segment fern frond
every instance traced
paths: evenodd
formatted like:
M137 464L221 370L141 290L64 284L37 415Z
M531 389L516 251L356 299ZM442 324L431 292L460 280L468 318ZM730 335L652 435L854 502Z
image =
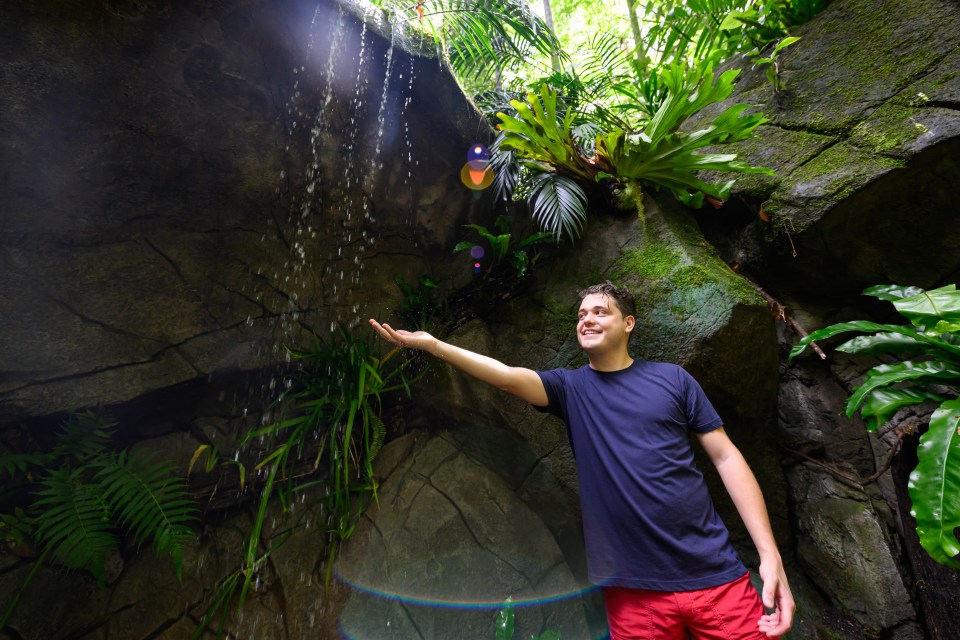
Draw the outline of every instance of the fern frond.
M367 413L368 426L370 434L370 439L367 453L365 458L367 462L372 462L376 457L384 444L386 436L386 426L382 419L371 411Z
M13 453L0 456L0 476L6 476L13 480L18 474L26 475L31 468L44 467L52 462L53 458L50 454L40 453Z
M152 540L154 549L159 553L172 555L178 577L182 577L182 555L184 544L195 536L190 527L197 519L196 508L187 491L184 480L174 475L169 465L128 457L126 452L102 457L97 463L99 467L96 477L102 497L114 510L118 523L130 532L139 547L148 540Z
M97 486L84 481L83 469L52 471L43 479L34 504L40 511L36 519L36 533L38 541L44 548L52 549L56 558L67 567L90 570L101 582L103 578L104 560L107 553L116 547L117 541L114 531L111 510L101 497Z
M58 436L58 443L51 453L56 459L70 459L80 463L84 463L107 450L114 430L118 424L113 419L100 412L92 410L73 411L62 423Z

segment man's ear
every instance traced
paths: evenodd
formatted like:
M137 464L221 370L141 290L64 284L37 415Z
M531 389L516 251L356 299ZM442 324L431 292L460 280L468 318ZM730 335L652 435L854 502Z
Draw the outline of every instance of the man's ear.
M635 327L635 320L634 316L630 315L631 316L626 316L624 320L626 325L626 330L629 334Z

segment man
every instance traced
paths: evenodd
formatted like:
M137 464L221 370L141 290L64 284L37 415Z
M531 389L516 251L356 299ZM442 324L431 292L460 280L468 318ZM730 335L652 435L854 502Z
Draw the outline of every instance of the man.
M683 640L689 632L695 640L752 640L778 637L790 630L795 606L758 484L740 452L725 433L721 420L694 379L680 366L631 358L627 342L635 327L635 302L628 291L608 282L582 290L576 328L578 340L588 357L587 367L538 371L506 365L494 359L445 343L422 331L399 331L370 319L371 325L390 343L426 351L470 375L566 420L577 465L590 580L602 588L612 640ZM761 603L708 494L702 474L695 466L689 434L694 434L718 472L758 550L763 591Z

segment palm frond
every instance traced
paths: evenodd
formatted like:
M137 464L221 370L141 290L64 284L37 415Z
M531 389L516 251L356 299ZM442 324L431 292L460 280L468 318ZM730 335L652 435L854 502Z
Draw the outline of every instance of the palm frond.
M139 547L148 540L152 540L156 552L172 555L178 576L182 576L182 555L184 544L194 536L190 527L197 519L196 509L188 494L184 480L174 475L169 465L128 457L125 451L111 456L105 456L96 463L99 468L96 476L103 499L111 506L119 523L130 533Z
M516 160L513 150L502 148L500 144L503 138L502 132L491 146L491 155L490 166L494 172L494 179L492 185L494 189L495 199L509 201L518 183L520 172L520 167Z
M552 233L558 242L564 233L573 241L580 237L586 220L587 196L577 183L570 178L552 173L541 173L534 177L529 199L532 215L545 231Z
M36 521L36 533L38 541L44 548L52 550L55 557L67 567L90 570L100 581L103 577L104 559L109 551L116 547L117 538L114 532L111 509L103 499L97 485L85 482L82 469L52 471L43 479L34 504L39 511Z
M474 86L482 86L476 79L489 79L509 69L529 63L533 53L538 52L545 57L556 55L562 60L566 59L558 39L542 19L533 12L523 0L434 0L433 10L425 14L426 20L441 22L438 32L447 44L454 72L462 79L469 79Z

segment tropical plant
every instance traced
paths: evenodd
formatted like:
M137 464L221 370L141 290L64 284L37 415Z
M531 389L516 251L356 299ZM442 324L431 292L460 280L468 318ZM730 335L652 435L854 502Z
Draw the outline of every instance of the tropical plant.
M800 39L796 37L785 37L776 44L770 53L756 58L754 66L765 67L765 74L768 81L773 88L775 93L779 94L786 88L784 83L780 74L780 67L779 54L781 50L793 44Z
M811 342L851 331L873 334L858 336L838 346L837 350L845 353L865 355L891 355L906 359L895 363L878 365L869 370L863 382L854 388L844 410L848 417L859 411L871 433L890 420L899 409L927 402L939 403L918 446L918 464L911 474L908 489L921 545L936 562L960 569L960 546L954 530L960 525L960 400L957 396L960 391L960 292L952 285L928 291L913 286L881 285L865 289L864 294L891 302L897 311L911 322L906 325L881 324L865 321L839 323L813 332L798 343L791 352L790 359L797 357Z
M650 26L638 48L640 57L650 64L684 60L692 61L718 53L724 61L738 54L757 56L770 44L787 36L790 29L809 20L828 5L829 0L664 0L643 4L644 15L642 21Z
M512 640L515 632L515 617L514 606L510 597L506 599L496 618L495 636L495 640ZM531 636L529 640L562 640L561 634L556 631L548 630L537 636Z
M510 217L500 215L496 218L494 233L481 225L473 224L463 225L479 235L488 244L490 258L486 272L490 273L500 265L507 264L513 269L517 277L523 277L536 258L536 254L531 258L530 247L554 238L554 234L547 232L538 232L528 236L517 242L512 242L513 235L510 231ZM476 246L473 241L462 241L455 246L453 252L457 253Z
M0 474L25 485L32 498L28 506L0 516L4 540L20 545L31 544L37 549L38 559L0 620L0 630L4 627L23 593L42 564L51 556L62 566L76 570L88 570L103 584L105 556L118 547L122 531L140 548L149 541L157 552L172 556L178 579L182 579L182 557L184 545L195 536L190 526L197 521L197 512L184 482L168 465L110 450L111 435L117 424L99 412L75 411L62 422L54 448L45 452L0 456Z
M565 60L566 55L554 33L524 0L374 0L375 4L404 17L413 25L418 25L439 43L446 46L451 66L463 85L472 93L493 87L500 87L504 76L528 66L532 58L538 56L547 59L556 56L559 62Z
M739 104L728 107L706 127L689 133L679 130L686 120L709 105L722 101L731 94L738 70L728 70L715 77L713 59L691 68L679 63L670 66L660 75L666 96L641 132L635 134L619 129L598 132L590 146L578 143L573 132L574 115L570 109L564 110L556 92L547 85L541 87L539 94L528 93L526 102L511 101L517 116L499 113L501 133L492 148L496 155L510 149L515 161L528 171L528 199L533 217L548 231L559 237L563 232L573 241L579 236L586 217L587 197L580 184L606 180L623 185L667 187L689 206L700 207L706 195L719 203L727 198L734 180L719 184L707 183L698 177L698 171L710 170L732 173L772 173L769 169L754 167L736 160L736 154L695 153L700 149L728 144L752 137L755 128L766 121L761 114L743 115L749 105ZM633 189L637 204L639 208L639 189ZM503 160L495 160L492 166L501 167Z
M298 525L282 530L265 549L261 538L269 507L277 502L288 513L296 495L310 487L323 486L329 550L326 581L329 582L339 544L351 536L359 519L370 500L376 500L377 483L371 465L385 442L386 428L381 416L383 394L400 390L411 392L403 370L411 361L391 362L401 349L395 348L381 358L376 357L365 340L352 337L343 326L328 343L317 338L311 349L289 352L299 367L289 386L274 404L278 419L248 432L241 443L241 448L256 448L259 459L254 468L262 479L255 516L239 568L219 582L211 602L194 634L197 638L215 618L219 619L219 635L231 606L241 610L249 591L267 560L289 537Z
M416 329L428 331L434 329L436 324L443 322L448 314L448 310L444 299L437 295L437 283L425 273L420 278L416 287L407 282L401 275L396 275L394 280L404 296L395 310L396 314Z

